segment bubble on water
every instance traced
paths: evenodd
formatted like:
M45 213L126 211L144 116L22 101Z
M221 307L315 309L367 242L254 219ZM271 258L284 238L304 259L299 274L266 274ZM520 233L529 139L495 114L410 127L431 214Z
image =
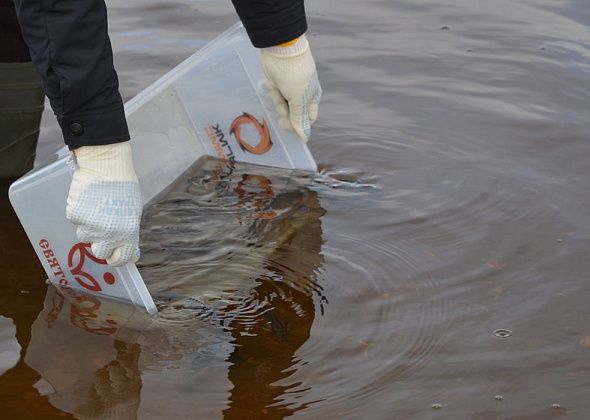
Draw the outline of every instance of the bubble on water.
M494 398L496 401L503 401L504 399L505 398L501 395L495 395Z
M512 331L507 329L498 329L493 332L494 337L495 336L501 338L507 338L511 336L512 336Z
M552 409L560 409L561 407L561 405L556 403L555 403L551 405Z
M432 403L432 408L438 410L442 409L443 408L442 404L438 403L434 403L433 405Z

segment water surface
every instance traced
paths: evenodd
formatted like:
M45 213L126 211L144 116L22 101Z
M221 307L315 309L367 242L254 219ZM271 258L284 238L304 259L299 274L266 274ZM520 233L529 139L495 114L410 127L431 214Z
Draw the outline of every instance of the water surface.
M162 313L157 320L145 319L123 307L62 297L44 284L44 276L5 199L1 203L0 265L5 273L0 299L0 315L14 320L23 358L0 378L2 412L19 419L25 411L35 417L120 418L235 418L514 419L587 418L590 411L590 285L588 281L590 238L590 11L586 0L472 1L340 1L335 9L332 2L321 0L308 4L311 40L325 93L320 118L310 144L322 172L313 176L241 165L227 178L214 160L195 167L145 214L142 235L144 254L140 267ZM235 20L228 2L142 2L110 1L111 28L124 97L131 97ZM46 117L40 154L47 154L59 145L53 123ZM100 304L100 316L88 320L88 308ZM494 336L497 329L510 329L510 337Z

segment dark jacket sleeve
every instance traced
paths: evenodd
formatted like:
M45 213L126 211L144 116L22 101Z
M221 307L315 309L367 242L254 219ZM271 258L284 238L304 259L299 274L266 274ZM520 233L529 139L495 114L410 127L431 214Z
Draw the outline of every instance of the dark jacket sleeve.
M307 31L307 24L303 0L232 0L236 10L245 27L254 46L260 48L269 47L293 40Z
M18 17L24 38L30 50L32 59L43 80L44 89L61 127L66 144L72 148L84 145L109 144L129 140L129 134L117 77L113 64L113 58L110 40L107 31L107 13L104 0L15 0Z

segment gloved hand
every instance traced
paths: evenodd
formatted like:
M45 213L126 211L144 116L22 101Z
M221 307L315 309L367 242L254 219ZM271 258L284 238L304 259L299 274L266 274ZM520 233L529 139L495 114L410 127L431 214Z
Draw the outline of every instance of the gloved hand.
M284 128L292 127L304 142L308 141L311 130L311 125L317 120L319 103L322 92L317 73L315 62L311 53L307 39L304 35L293 42L273 47L262 49L262 64L267 80L267 88L278 112L281 116L280 125Z
M133 165L131 147L129 142L108 145L92 146L84 146L74 150L76 167L67 200L66 215L67 219L77 226L77 235L80 241L91 244L91 249L95 256L106 260L109 265L117 266L136 261L139 257L139 231L142 208L142 203L138 180Z

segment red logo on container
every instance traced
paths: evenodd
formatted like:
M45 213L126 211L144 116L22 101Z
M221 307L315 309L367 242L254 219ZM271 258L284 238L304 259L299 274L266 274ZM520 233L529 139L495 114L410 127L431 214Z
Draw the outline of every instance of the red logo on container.
M108 263L104 260L98 258L91 253L91 244L77 243L71 249L68 255L68 264L71 273L79 284L83 287L91 291L98 292L102 290L102 288L97 280L83 269L87 258L98 264L105 265ZM116 280L114 274L107 272L103 274L103 281L108 285L113 285Z
M98 292L102 290L101 286L95 278L84 270L84 266L87 258L98 264L107 265L106 261L96 257L90 252L91 245L84 243L76 243L70 250L68 256L68 264L71 273L82 287L91 291ZM54 276L58 278L61 286L68 287L68 282L66 276L62 267L49 242L45 239L41 239L39 245L47 263L51 269ZM114 274L107 272L103 274L103 281L108 285L113 285L116 280Z
M230 134L233 134L238 144L242 150L253 154L260 155L267 153L271 149L273 144L271 139L269 130L265 120L263 119L262 123L250 114L244 112L241 116L237 117L231 124ZM257 131L259 136L259 140L254 146L243 138L241 129L244 124L252 124Z
M102 320L98 313L102 302L93 296L80 294L74 291L69 284L67 277L48 240L40 239L39 245L45 258L55 277L59 279L59 286L63 293L74 300L71 304L70 320L72 324L93 333L110 335L116 333L118 327L116 321L112 319ZM103 289L98 281L84 269L87 258L96 264L107 265L106 261L95 257L91 252L91 244L77 243L70 250L68 256L68 264L71 273L79 284L84 288L93 292L99 292ZM64 305L64 299L62 295L56 295L53 299L53 306L46 318L48 323L52 324L58 317ZM115 276L109 272L105 272L102 277L103 281L108 285L113 285L116 281Z

